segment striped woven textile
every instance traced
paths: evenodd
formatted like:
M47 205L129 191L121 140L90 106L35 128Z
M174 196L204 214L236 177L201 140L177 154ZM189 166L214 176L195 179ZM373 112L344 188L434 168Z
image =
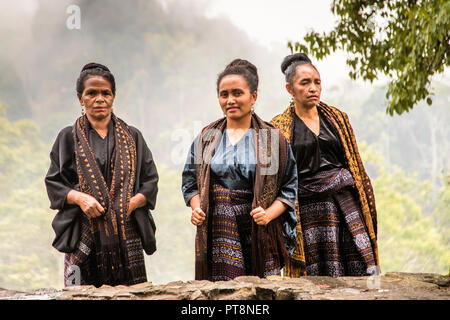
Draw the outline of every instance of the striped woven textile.
M365 227L357 199L355 196L354 181L349 171L343 168L337 168L319 172L315 176L299 181L299 199L306 263L306 271L308 275L337 277L344 276L361 276L374 274L376 264L369 237Z
M239 276L252 275L251 261L252 255L252 219L249 213L252 209L253 192L250 190L230 190L214 183L212 190L212 197L214 204L211 225L212 244L211 255L212 260L210 281L224 281L231 280ZM270 255L265 259L264 277L280 274L281 267L278 255Z
M74 253L69 253L65 254L64 263L64 283L72 285L77 284L77 279L80 285L92 285L99 287L104 284L99 273L95 249L90 240L92 236L90 229L90 224L87 217L82 216L82 226L79 250ZM142 244L134 220L126 220L125 227L126 240L123 241L126 249L124 253L127 255L127 277L122 280L121 284L126 285L131 285L146 282L147 280ZM78 271L74 268L79 268L79 274L77 275Z

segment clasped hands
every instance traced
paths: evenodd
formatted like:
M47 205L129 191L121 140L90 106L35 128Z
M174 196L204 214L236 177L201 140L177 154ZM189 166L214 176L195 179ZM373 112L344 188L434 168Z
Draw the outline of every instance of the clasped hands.
M270 214L261 207L260 206L250 211L250 215L253 219L258 225L267 225L272 219ZM195 208L192 212L191 219L191 223L196 226L198 226L202 225L206 217L206 215L202 210L201 208Z
M68 195L68 203L77 204L86 215L90 219L102 217L107 210L97 201L97 199L90 195L79 191L71 190ZM138 208L145 205L146 199L144 195L138 193L130 199L126 214L127 219L131 213Z

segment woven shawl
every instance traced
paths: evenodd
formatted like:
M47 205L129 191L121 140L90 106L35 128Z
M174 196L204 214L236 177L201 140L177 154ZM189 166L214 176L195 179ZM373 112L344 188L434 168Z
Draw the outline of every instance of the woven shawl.
M320 101L318 107L337 131L342 146L345 154L346 165L353 177L358 194L363 220L368 234L370 238L372 247L376 259L376 263L379 267L379 261L377 243L377 217L373 189L369 178L364 168L358 149L354 133L349 121L347 114ZM305 262L305 258L303 246L303 239L298 202L297 200L296 211L298 221L297 228L297 240L296 247L289 261L286 266L286 276L297 277L306 275ZM271 122L275 127L279 128L289 142L293 144L293 126L295 110L294 104L292 101L290 106L281 114L273 118Z
M105 208L105 212L101 217L88 220L90 232L84 235L83 244L73 253L81 260L86 259L85 254L95 248L99 276L103 284L115 285L127 277L128 256L125 244L126 238L124 221L129 203L133 190L136 168L136 146L128 125L112 113L111 121L113 121L115 146L109 167L111 171L112 181L109 188L97 163L88 141L88 119L85 115L77 119L74 128L75 156L77 173L81 192L91 195ZM82 247L87 245L88 249Z
M280 131L262 120L254 113L251 120L252 127L255 131L255 143L257 158L256 170L253 194L252 209L260 206L266 210L276 198L281 185L286 165L286 159L287 145L286 140ZM211 270L209 257L211 246L208 232L210 228L212 212L212 203L210 190L211 186L211 179L210 164L216 148L226 127L226 117L212 123L203 129L196 141L196 167L201 209L206 213L206 218L202 225L197 227L195 243L196 248L195 267L195 280L209 279ZM288 260L289 256L284 244L282 235L281 216L264 226L257 225L252 219L252 229L251 233L252 245L252 254L251 269L252 274L263 278L265 257L268 252L279 254L281 264ZM272 135L277 135L278 146L278 160L279 166L276 174L268 175L262 173L265 167L271 165L261 161L263 156L270 160L273 151L271 143ZM262 128L267 135L267 140L262 139Z

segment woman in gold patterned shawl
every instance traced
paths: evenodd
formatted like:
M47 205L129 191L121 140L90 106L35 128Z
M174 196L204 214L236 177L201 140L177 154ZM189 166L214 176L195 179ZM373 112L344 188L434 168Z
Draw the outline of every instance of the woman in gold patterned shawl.
M236 59L230 63L218 77L217 90L220 105L225 117L210 124L203 129L192 145L183 171L182 192L187 205L192 208L191 221L197 228L196 240L195 279L215 281L233 279L238 276L253 275L264 277L280 274L281 269L294 249L297 223L295 212L297 185L296 168L291 149L280 131L262 120L252 111L257 97L258 76L256 67L246 60Z
M45 178L45 182L52 209L59 210L51 224L56 234L53 246L58 250L65 253L64 268L65 285L129 285L147 281L143 252L150 254L155 250L153 228L148 211L154 209L156 200L158 176L152 155L139 130L126 124L111 111L115 96L115 78L107 67L97 63L90 63L83 67L77 82L77 95L81 105L84 110L73 126L69 126L61 130L57 137L50 154L50 167Z
M321 89L321 79L318 71L312 64L310 59L302 52L285 57L280 67L286 78L286 88L293 99L288 108L281 114L273 118L271 123L282 131L291 146L297 163L298 177L298 201L296 205L297 221L297 240L295 250L285 268L285 275L292 277L298 277L303 275L350 276L371 275L379 272L379 263L377 245L377 226L375 202L372 186L361 160L353 131L346 114L339 110L320 101Z

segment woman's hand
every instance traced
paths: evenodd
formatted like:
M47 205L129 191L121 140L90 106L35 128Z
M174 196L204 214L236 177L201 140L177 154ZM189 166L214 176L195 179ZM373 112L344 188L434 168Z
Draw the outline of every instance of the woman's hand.
M196 226L201 226L206 217L206 215L202 210L200 207L200 197L198 193L191 198L189 205L191 206L192 212L191 219L191 223Z
M101 204L93 197L85 193L74 190L71 190L67 196L67 203L72 204L77 204L86 215L90 219L97 218L101 216L105 213L105 210Z
M200 207L196 208L192 211L191 219L191 223L196 226L198 226L202 225L206 217L206 215L202 210Z
M287 205L282 202L279 200L275 200L270 207L265 210L262 207L258 207L252 210L250 213L254 220L258 225L266 225L271 221L277 218L287 209Z
M143 194L139 193L137 193L137 194L130 198L129 204L128 205L128 209L126 215L127 219L130 215L130 214L138 208L142 207L147 203L147 199L146 198Z
M79 205L83 212L90 218L97 218L101 216L105 213L105 210L101 204L93 197L87 194L83 194Z
M257 207L250 212L250 215L253 219L258 225L267 225L272 219L269 213L265 211L262 207Z

